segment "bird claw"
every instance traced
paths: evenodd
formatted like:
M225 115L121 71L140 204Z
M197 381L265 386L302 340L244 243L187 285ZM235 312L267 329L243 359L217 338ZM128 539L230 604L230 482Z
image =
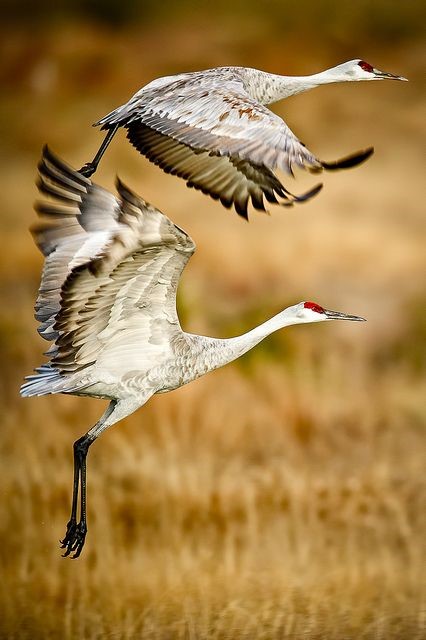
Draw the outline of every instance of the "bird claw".
M92 162L88 162L80 169L78 173L79 173L84 176L84 177L89 178L94 174L96 170L96 166Z
M67 557L69 556L73 559L78 558L82 551L84 545L87 532L87 527L85 523L81 521L77 524L75 520L70 520L67 525L67 530L64 539L60 541L61 547L66 550L62 557ZM71 552L73 555L70 556Z

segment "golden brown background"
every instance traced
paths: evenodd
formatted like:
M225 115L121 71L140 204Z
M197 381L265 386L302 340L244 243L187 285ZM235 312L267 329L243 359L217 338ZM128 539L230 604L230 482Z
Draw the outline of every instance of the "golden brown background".
M10 2L2 3L1 52L1 103L2 243L0 255L1 331L0 638L56 639L213 638L414 640L424 637L424 479L425 367L424 280L424 83L424 3L416 1L197 2L54 2ZM35 169L43 142L77 168L91 158L102 138L90 125L156 76L228 64L252 66L281 74L309 74L359 56L379 68L409 77L410 83L378 82L326 86L274 106L312 151L329 160L373 143L377 153L361 168L324 177L325 189L314 201L289 211L272 207L271 216L253 213L250 224L149 164L118 134L94 179L112 189L115 173L194 236L199 249L185 272L178 298L185 330L226 337L248 329L289 304L310 298L325 306L368 317L367 324L334 323L290 328L279 332L241 360L178 391L151 399L147 406L102 436L89 452L89 534L80 560L61 559L58 542L69 516L72 474L72 442L96 421L105 406L101 401L60 396L23 400L17 395L22 378L41 362L46 344L38 337L32 311L42 262L26 229L34 221ZM300 173L290 189L300 193L315 180Z

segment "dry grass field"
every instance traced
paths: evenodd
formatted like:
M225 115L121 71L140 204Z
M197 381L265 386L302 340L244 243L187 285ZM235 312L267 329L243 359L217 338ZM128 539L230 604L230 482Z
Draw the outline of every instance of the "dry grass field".
M426 56L417 39L368 38L358 45L356 28L348 42L342 35L302 43L300 31L282 39L278 25L252 19L238 31L232 21L206 23L194 15L190 19L118 30L71 21L2 31L1 173L2 179L0 340L2 409L0 436L0 639L112 639L419 640L425 636L425 351L424 157L424 96L420 82ZM219 336L236 335L288 305L305 299L368 318L366 324L334 323L289 328L274 335L240 361L175 392L153 398L145 407L103 435L90 451L88 467L89 534L84 551L79 560L61 559L59 545L69 515L72 477L72 443L100 417L105 402L64 396L22 400L17 393L23 377L41 362L46 344L38 338L32 312L42 262L26 229L34 221L35 169L43 142L76 167L89 160L101 138L88 124L119 104L151 77L178 71L234 63L285 73L307 74L359 55L381 68L410 77L411 83L368 83L325 87L275 106L310 148L328 159L373 144L377 154L361 168L324 177L325 189L313 202L291 210L271 209L271 217L254 213L249 224L140 158L121 134L109 150L95 179L112 189L115 173L194 236L198 249L184 275L178 299L184 329ZM315 179L299 174L293 190L303 191Z

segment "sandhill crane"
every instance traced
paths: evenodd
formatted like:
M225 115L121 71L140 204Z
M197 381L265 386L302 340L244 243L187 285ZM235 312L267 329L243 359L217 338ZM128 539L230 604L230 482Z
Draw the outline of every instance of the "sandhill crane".
M324 162L310 152L297 138L281 118L267 109L266 105L324 84L341 82L385 79L406 80L402 77L379 71L363 60L355 59L314 75L298 77L276 75L250 68L236 67L222 67L156 79L138 91L130 100L95 123L108 132L93 161L85 165L80 172L89 177L93 174L105 150L119 127L126 128L128 138L138 151L165 171L185 179L187 184L220 201L226 207L234 206L238 214L247 219L247 207L249 200L257 210L265 210L264 198L271 203L279 203L287 206L308 200L323 187L319 184L303 195L293 196L283 185L272 171L279 169L291 174L296 166L315 172L348 168L363 162L373 153L373 147L334 162Z
M181 329L176 309L176 293L181 273L196 248L191 238L158 210L133 193L117 179L118 198L69 167L45 148L39 168L39 191L50 196L50 200L36 203L36 211L46 219L32 229L35 241L46 258L38 297L35 308L41 336L54 343L47 353L51 360L36 370L21 387L22 397L59 393L108 398L111 403L98 422L82 437L74 443L74 483L71 515L62 544L65 556L79 557L86 535L86 458L89 447L104 430L141 407L154 394L173 390L239 357L277 329L296 324L340 319L360 322L363 318L325 309L313 302L303 302L287 308L251 331L233 338L221 339L189 334ZM80 505L80 518L77 522L78 501Z

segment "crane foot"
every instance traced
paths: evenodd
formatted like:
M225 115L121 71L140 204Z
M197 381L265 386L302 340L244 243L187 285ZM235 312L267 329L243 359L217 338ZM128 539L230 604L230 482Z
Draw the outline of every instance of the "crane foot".
M78 558L82 551L84 545L87 532L87 527L85 522L81 521L78 523L72 519L68 523L66 533L64 539L60 541L61 545L61 548L66 549L62 557L67 557L69 556L73 559Z
M79 173L85 177L90 178L95 172L97 168L97 164L96 166L93 162L88 162L77 172Z

